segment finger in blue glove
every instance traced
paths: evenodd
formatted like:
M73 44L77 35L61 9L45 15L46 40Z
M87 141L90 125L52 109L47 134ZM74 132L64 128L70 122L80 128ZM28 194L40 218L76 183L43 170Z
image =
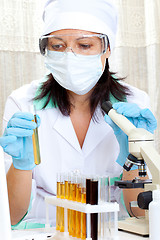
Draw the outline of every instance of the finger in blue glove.
M0 137L0 146L2 146L2 148L5 148L7 145L12 143L16 141L17 139L17 137L15 136L7 136L3 137Z
M157 127L157 122L153 114L148 108L142 109L136 104L132 103L122 102L117 103L113 104L113 108L119 113L123 115L129 119L137 128L143 128L152 133Z
M124 102L117 102L119 103L114 103L112 107L117 111L117 113L124 115L126 117L132 117L136 118L136 117L140 116L140 110L141 110L137 104Z
M153 114L150 110L146 108L147 109L142 109L140 112L140 113L143 118L144 119L148 120L146 122L147 126L147 130L151 132L151 133L155 132L153 131L156 130L157 126L157 121Z
M33 147L32 139L33 129L40 125L40 119L38 115L37 116L37 125L34 121L33 123L34 118L33 114L29 113L20 112L16 113L15 113L9 121L6 128L3 136L0 140L0 143L3 148L5 152L12 156L13 164L15 168L23 170L30 170L34 168L36 166L34 162Z

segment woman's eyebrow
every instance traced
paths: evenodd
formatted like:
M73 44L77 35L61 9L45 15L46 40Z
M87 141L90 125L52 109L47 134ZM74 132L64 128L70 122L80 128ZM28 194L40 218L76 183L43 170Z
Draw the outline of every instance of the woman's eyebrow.
M87 39L91 37L88 36L81 36L83 37L76 38L76 40Z
M90 39L90 37L88 36L81 36L75 39L77 42L77 40ZM65 43L66 39L61 38L60 36L54 36L54 39L64 41ZM50 38L52 38L51 36Z
M55 39L64 41L65 40L59 37L54 36Z

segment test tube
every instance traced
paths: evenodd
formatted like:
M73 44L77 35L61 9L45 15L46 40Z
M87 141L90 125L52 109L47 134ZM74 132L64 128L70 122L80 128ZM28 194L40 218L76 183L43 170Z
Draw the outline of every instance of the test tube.
M65 195L65 199L67 199L68 201L69 197L69 177L68 173L65 173L64 176L64 184L65 188L64 191ZM68 213L69 209L64 209L64 231L67 232L68 230L68 220L69 218Z
M64 178L64 174L61 174L60 190L60 198L63 199L65 198L65 189ZM64 232L64 208L61 207L61 211L60 224L60 232Z
M76 212L76 236L77 238L81 238L81 212L77 211ZM79 176L77 176L76 181L76 200L77 202L81 202L81 177Z
M61 207L58 207L57 205L56 210L56 230L59 231L60 229L60 221ZM60 173L57 173L57 198L60 198Z
M76 237L76 211L74 210L70 211L72 212L71 217L72 215L71 220L71 230L72 228L71 233L72 237ZM72 177L72 182L71 187L72 185L71 191L72 197L72 201L76 201L76 178L75 173Z
M68 182L69 184L69 178L67 173L65 173L65 177L64 181L65 185L65 199L68 199L69 197L69 187Z
M106 236L110 236L111 234L111 213L109 212L107 213L102 213L102 223L101 227L102 225L101 234L102 238L106 239ZM110 202L110 178L107 176L103 176L102 181L102 193L101 197L103 202Z
M98 180L97 178L93 178L90 182L90 204L93 205L97 205L98 203ZM92 213L91 216L91 236L92 240L97 240L98 238L98 213Z
M68 211L69 215L68 213L68 229L69 235L72 235L72 211L70 208ZM69 183L70 181L69 186L69 200L72 200L72 183L73 185L72 172L69 177L70 179Z
M90 191L91 181L90 177L87 177L86 180L86 204L90 204ZM88 239L88 235L90 238L91 231L90 226L87 225L88 220L86 223L86 234ZM87 214L86 217L87 219Z
M86 213L83 213L82 211L81 216L81 239L86 239ZM81 201L82 203L86 203L86 179L84 176L82 179L81 195Z
M71 174L68 174L68 200L72 200L71 189ZM68 216L68 231L71 236L70 232L71 234L71 210L69 209L67 210Z
M99 203L100 201L102 205L106 200L106 189L105 185L106 183L106 178L107 177L103 176L101 178L100 176L99 187L99 192L100 190L99 199ZM99 234L101 239L104 239L105 235L105 213L100 213L99 216L100 214L99 225Z
M102 220L103 216L101 215L104 213L98 213L98 239L102 239ZM99 177L98 181L99 179L98 185L99 183L98 190L98 204L101 203L102 203L102 182L103 178L102 177Z
M36 165L39 165L41 162L40 151L39 142L38 131L38 127L36 127L33 131L32 139L33 145L34 161ZM37 119L35 106L33 105L32 104L31 110L34 115L34 120L32 120L36 123L37 123Z

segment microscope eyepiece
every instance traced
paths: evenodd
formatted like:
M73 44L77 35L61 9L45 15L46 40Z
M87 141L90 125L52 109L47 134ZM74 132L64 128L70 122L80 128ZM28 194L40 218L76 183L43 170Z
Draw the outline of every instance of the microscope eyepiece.
M101 107L103 111L107 114L108 114L108 113L112 108L112 103L110 101L106 101L102 103Z

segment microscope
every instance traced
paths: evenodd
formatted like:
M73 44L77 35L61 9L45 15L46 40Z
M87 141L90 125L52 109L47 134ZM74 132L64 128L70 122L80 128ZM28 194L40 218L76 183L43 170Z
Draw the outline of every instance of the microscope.
M154 141L153 134L142 128L137 128L124 116L116 112L112 107L111 102L107 101L102 104L102 110L109 115L112 120L115 124L119 126L128 137L129 153L128 157L123 167L127 172L131 169L133 165L137 165L138 167L140 177L145 177L147 173L146 170L146 164L152 176L152 180L133 179L132 181L118 181L114 184L119 187L124 189L139 188L143 188L145 192L143 192L138 195L137 202L139 207L145 210L145 216L138 218L134 217L130 217L124 220L119 221L118 228L125 231L130 232L144 236L148 236L149 234L148 206L152 199L152 191L160 188L160 156L157 152L154 147Z

